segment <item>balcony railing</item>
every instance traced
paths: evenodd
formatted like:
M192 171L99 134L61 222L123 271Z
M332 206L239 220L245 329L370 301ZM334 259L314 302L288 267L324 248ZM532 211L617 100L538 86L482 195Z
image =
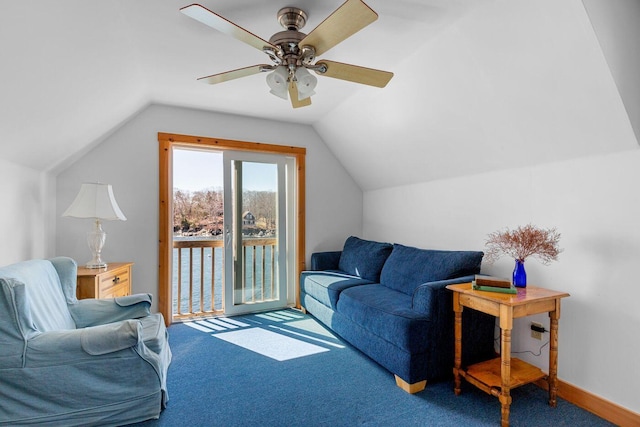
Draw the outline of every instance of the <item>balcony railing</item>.
M224 310L224 243L222 239L173 239L173 317L177 319L222 314ZM243 237L244 274L245 282L241 293L242 303L266 301L277 297L275 285L275 250L277 242L276 238L253 238Z

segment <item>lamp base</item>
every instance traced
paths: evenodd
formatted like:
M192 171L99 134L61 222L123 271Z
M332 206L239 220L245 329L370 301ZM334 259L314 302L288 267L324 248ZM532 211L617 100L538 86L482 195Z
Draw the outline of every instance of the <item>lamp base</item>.
M86 268L93 269L98 269L102 268L106 269L108 265L107 263L103 262L95 262L92 260L85 265Z
M86 264L86 268L96 269L99 268L106 268L107 264L101 258L101 252L103 247L106 240L106 233L102 230L100 221L98 218L95 222L95 227L92 231L87 233L87 241L88 245L91 250L93 258Z

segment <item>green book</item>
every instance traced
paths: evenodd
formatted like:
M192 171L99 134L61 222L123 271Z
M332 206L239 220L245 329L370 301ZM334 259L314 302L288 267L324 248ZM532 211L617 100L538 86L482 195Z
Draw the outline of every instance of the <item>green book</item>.
M487 286L483 286L477 285L475 281L473 281L472 284L472 289L482 291L495 292L513 294L517 294L517 290L516 288L512 286L508 288L500 287Z

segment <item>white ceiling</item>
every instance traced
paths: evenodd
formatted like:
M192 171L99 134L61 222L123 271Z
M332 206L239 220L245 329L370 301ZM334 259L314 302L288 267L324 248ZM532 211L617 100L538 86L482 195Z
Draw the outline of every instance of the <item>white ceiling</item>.
M171 0L109 0L5 1L0 2L0 110L1 158L39 170L50 170L100 139L150 103L161 103L312 125L364 190L508 167L515 158L527 165L638 147L628 117L581 0L404 0L400 1L368 0L367 4L379 14L380 19L326 53L321 58L392 71L396 76L383 90L320 76L312 106L294 110L288 102L268 94L264 73L212 86L197 82L195 78L269 61L265 54L181 14L178 9L190 2ZM302 32L309 32L341 4L343 0L201 0L201 4L265 39L281 30L275 13L283 6L297 6L308 12L309 20Z

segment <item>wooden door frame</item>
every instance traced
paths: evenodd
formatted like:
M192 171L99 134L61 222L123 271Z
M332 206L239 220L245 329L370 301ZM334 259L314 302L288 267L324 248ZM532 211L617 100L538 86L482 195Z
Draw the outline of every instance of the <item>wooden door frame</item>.
M172 311L171 260L173 249L170 245L173 230L171 209L173 193L172 182L173 160L173 147L214 148L221 150L228 150L247 151L285 155L295 158L297 171L296 182L297 193L296 198L296 263L295 278L299 280L300 272L305 269L305 208L306 204L305 179L305 164L306 148L271 144L167 133L158 133L159 149L159 236L158 269L158 311L164 315L166 325L172 324ZM295 301L296 307L300 308L299 283L295 284Z

